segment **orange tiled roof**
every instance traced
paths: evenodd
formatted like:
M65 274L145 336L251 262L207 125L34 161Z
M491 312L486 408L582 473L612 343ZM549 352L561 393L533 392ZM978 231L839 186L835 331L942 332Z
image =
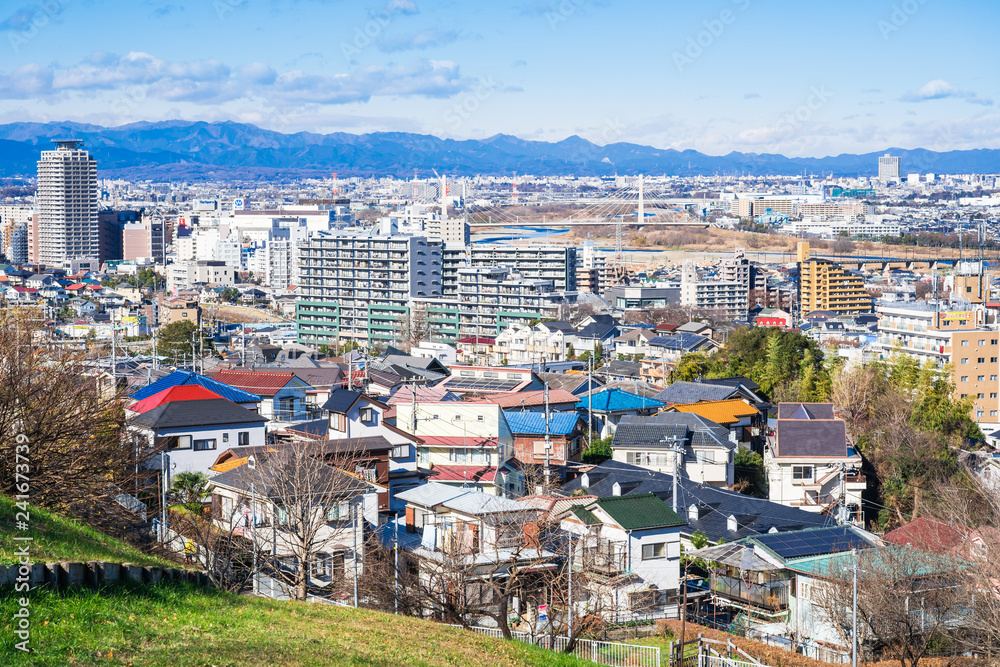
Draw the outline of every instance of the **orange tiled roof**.
M722 425L735 423L744 417L758 414L758 410L741 399L728 399L719 401L705 401L694 403L672 405L669 409L685 413L693 413Z
M214 465L210 468L211 470L222 473L239 467L247 463L249 457L242 457L240 458L234 457L222 463Z

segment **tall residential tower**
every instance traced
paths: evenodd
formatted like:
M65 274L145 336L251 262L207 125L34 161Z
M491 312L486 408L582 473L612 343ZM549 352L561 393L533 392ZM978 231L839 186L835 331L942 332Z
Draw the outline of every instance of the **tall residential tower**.
M38 162L38 184L36 197L38 214L38 261L50 265L76 259L91 259L96 261L100 254L100 240L97 175L97 164L87 151L81 149L82 142L77 140L56 140L56 150L43 151Z

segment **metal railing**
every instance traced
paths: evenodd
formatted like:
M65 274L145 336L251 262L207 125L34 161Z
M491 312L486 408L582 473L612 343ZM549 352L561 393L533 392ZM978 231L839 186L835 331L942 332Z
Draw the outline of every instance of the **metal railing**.
M661 663L660 647L582 639L578 639L571 654L581 658L612 667L659 667ZM510 631L514 640L558 652L565 652L569 640L564 636L553 636L549 634L535 634L518 631ZM504 639L501 629L480 626L469 626L468 630L499 639ZM461 624L450 626L462 628Z

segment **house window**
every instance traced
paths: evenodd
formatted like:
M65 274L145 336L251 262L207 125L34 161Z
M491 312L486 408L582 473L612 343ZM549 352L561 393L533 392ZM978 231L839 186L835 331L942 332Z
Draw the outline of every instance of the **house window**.
M330 425L333 430L340 432L346 432L346 415L339 413L331 413L330 420Z
M978 345L980 346L984 346L986 343L985 339L979 339L978 341Z
M660 543L646 544L642 545L642 560L656 560L665 558L665 543Z
M343 501L333 504L328 508L327 519L330 522L350 520L350 505L348 501Z
M395 445L392 451L390 457L394 459L402 459L410 457L410 444Z
M963 382L968 382L969 378L969 376L961 376L960 381Z
M811 480L813 477L813 466L792 466L793 479L800 480Z
M193 448L195 451L199 451L216 450L216 439L201 439L199 440L193 440Z
M985 359L984 357L981 357L977 358L977 363L985 363Z
M466 464L466 449L464 448L449 449L449 461L461 464Z
M706 463L710 464L715 462L714 452L701 450L695 450L695 456L697 463Z
M462 415L458 414L457 414L453 416L453 421L461 421L462 419Z
M176 438L175 443L169 449L191 449L192 445L192 436L188 435L181 435Z
M238 446L249 446L249 437L250 433L246 431L238 433Z
M223 433L222 439L224 443L227 443L229 440L229 433L227 432L225 433Z
M485 416L481 414L480 414L478 415L477 416L477 421L481 422L485 421Z
M985 376L983 375L979 375L977 379L979 381L985 381Z
M289 524L289 516L286 510L281 507L276 507L277 517L277 524L280 526L284 526Z
M364 407L360 409L360 419L362 423L369 424L373 423L375 420L375 413L374 408L370 407Z
M967 347L969 345L969 341L967 340L962 340L961 342L961 346L963 347Z
M968 358L961 358L961 362L960 363L964 365L964 364L968 364Z

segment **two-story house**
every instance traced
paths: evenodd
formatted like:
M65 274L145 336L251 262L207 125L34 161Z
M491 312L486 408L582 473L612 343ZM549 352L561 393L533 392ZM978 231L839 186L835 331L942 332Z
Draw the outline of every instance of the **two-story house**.
M844 518L858 525L863 525L861 496L867 485L867 480L861 472L862 456L847 440L845 421L835 418L833 403L781 403L778 407L778 415L765 452L764 461L768 477L770 499L774 502L814 512L826 512L838 517L842 511Z
M665 405L660 401L614 387L610 388L605 387L586 394L580 397L576 407L581 414L588 415L592 418L592 427L602 438L612 435L621 419L628 415L648 415L655 414Z
M679 462L682 475L694 481L719 487L731 487L734 482L734 453L737 445L729 439L729 430L699 415L673 412L666 412L650 416L626 416L620 421L612 442L613 459L663 473L674 474L675 465Z
M398 495L406 504L405 519L395 532L382 529L380 535L385 546L392 546L397 539L408 563L407 570L420 578L424 590L440 588L443 595L472 595L489 602L491 582L534 567L551 567L556 554L546 548L548 543L538 541L531 528L537 525L539 510L531 504L434 482L430 482ZM534 586L536 579L529 577L520 577L523 587L516 594L508 611L511 616L524 617L531 615L540 603L544 603L544 591ZM469 621L489 622L488 617Z
M514 457L522 464L522 470L530 469L541 472L543 478L545 466L549 466L551 481L560 481L564 478L566 465L570 462L579 462L585 443L586 422L577 412L552 412L547 419L544 412L505 410L504 415L513 436ZM537 483L542 481L539 475L535 475Z
M171 475L181 472L208 472L218 456L226 450L239 446L259 446L265 443L265 418L199 385L180 385L165 389L131 405L126 411L126 423L132 439L137 443L145 442L151 448L165 452ZM152 465L158 469L160 461L153 458Z
M400 403L396 405L396 423L398 427L418 437L423 442L417 446L417 464L420 468L433 470L435 481L450 485L474 489L493 494L518 496L523 493L522 475L513 463L513 435L500 406L494 404L453 401L434 402Z
M614 495L575 505L564 512L559 526L572 537L570 541L574 570L585 571L584 580L588 589L587 608L613 622L623 622L639 618L675 616L677 608L681 552L680 529L687 522L652 493L637 495Z
M391 408L380 401L364 393L345 389L334 389L323 407L329 414L326 436L330 443L340 442L342 451L355 451L358 457L357 470L367 480L384 485L387 489L386 497L380 499L380 511L402 512L403 503L397 499L398 493L422 484L430 474L429 470L419 468L417 462L417 448L424 443L420 438L385 421L385 413Z
M341 469L323 462L317 449L316 463L306 462L284 450L288 445L274 445L236 448L219 457L208 485L211 502L211 517L221 530L231 530L255 542L264 562L263 575L272 567L284 570L287 583L301 567L306 567L308 593L328 594L335 589L345 590L347 581L364 573L366 518L370 525L377 525L377 487ZM316 465L315 469L305 474L297 474L284 468ZM296 484L313 483L313 489L297 489ZM303 545L305 539L309 545L307 554ZM308 558L308 563L301 563L303 554Z
M679 404L672 404L667 411L699 415L716 423L728 429L730 439L745 448L752 449L756 438L761 431L763 416L759 410L742 398L735 398L719 401L703 401L695 403Z
M309 420L317 416L309 409L307 398L310 386L291 372L262 372L238 369L225 369L217 372L213 377L215 381L261 396L260 414L269 420L269 428L276 430Z

